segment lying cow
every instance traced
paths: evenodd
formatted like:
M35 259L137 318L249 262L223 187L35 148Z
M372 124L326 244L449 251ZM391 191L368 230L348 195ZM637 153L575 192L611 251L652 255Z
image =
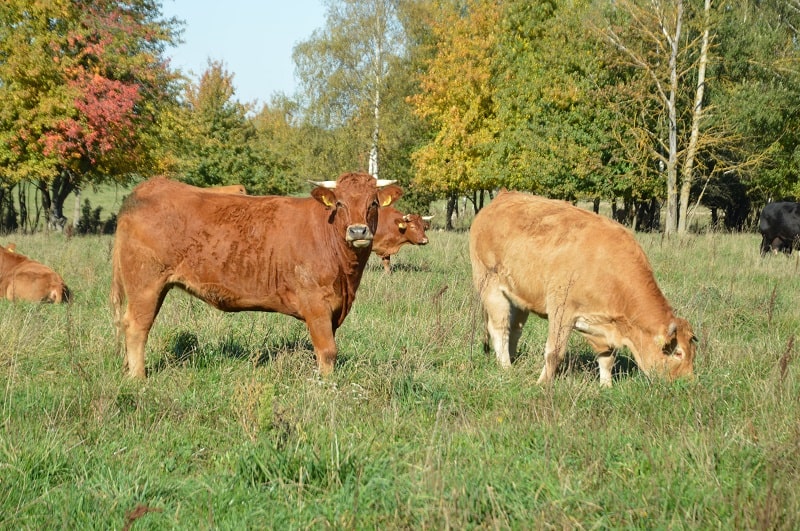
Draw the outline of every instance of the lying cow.
M766 204L762 210L759 220L759 231L762 236L760 251L762 257L772 250L775 254L780 251L791 255L793 248L800 246L800 203L792 202L775 202Z
M380 213L377 231L373 241L372 251L381 258L385 273L391 273L391 256L397 253L404 244L425 245L429 242L425 230L429 228L432 216L421 216L417 214L403 214L392 207L385 207Z
M618 223L566 203L521 193L502 191L490 204L479 212L470 228L469 243L474 285L482 302L487 320L487 331L500 364L508 368L516 351L522 328L530 311L548 320L548 337L545 347L545 364L538 383L551 383L564 356L569 333L574 330L581 334L596 351L601 384L610 387L616 349L624 346L630 350L637 364L644 372L673 378L692 374L695 353L694 336L689 322L676 316L658 286L646 256L629 231ZM488 336L483 347L489 349Z
M0 297L13 301L49 302L58 303L69 302L70 292L60 275L47 266L16 252L16 247L13 243L5 247L0 246Z
M113 252L111 301L119 337L124 338L125 364L130 376L145 377L145 345L151 328L167 292L176 286L223 311L258 311L279 312L304 321L310 333L320 373L331 373L338 353L334 336L351 308L370 252L378 221L378 210L399 198L403 191L391 181L377 181L368 174L348 173L336 180L317 183L309 198L220 194L158 177L138 185L125 200L120 211Z

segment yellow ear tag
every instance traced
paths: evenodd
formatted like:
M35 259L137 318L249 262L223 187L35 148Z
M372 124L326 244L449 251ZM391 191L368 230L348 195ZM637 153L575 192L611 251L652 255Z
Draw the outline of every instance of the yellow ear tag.
M382 202L381 206L388 206L392 201L392 196L390 195L385 198L386 199Z
M398 223L398 228L402 230L405 229L406 229L406 224L404 223L400 223L399 225Z
M334 204L327 196L323 195L322 198L324 204L329 207L333 207L334 205Z

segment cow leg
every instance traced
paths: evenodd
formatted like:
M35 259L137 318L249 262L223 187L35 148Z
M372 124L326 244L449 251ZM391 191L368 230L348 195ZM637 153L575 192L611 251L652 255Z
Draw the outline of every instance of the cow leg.
M310 334L320 374L326 376L333 372L334 367L337 356L337 349L335 341L333 323L330 315L326 315L306 320L306 324Z
M385 273L390 274L391 270L390 255L385 256L381 257L382 263Z
M772 245L769 238L766 234L762 234L762 241L760 247L760 253L763 258L771 249Z
M518 346L519 340L522 334L522 330L527 320L529 313L523 309L517 308L512 305L510 310L509 319L509 354L512 362L515 360L518 353Z
M511 366L511 340L512 314L514 310L508 298L498 289L487 286L482 293L483 304L486 312L487 322L486 328L491 340L497 359L502 367L507 368Z
M612 370L615 363L615 356L612 351L602 354L597 357L597 362L599 367L600 379L600 384L605 387L612 387Z
M142 378L146 377L145 364L145 348L151 328L166 295L166 291L160 294L160 290L139 288L129 299L122 324L125 341L125 352L124 367L130 377Z
M557 305L554 312L548 314L548 336L545 347L545 363L538 381L539 384L548 384L552 382L555 376L556 372L564 357L566 351L568 336L574 324L574 319L566 319L563 303Z

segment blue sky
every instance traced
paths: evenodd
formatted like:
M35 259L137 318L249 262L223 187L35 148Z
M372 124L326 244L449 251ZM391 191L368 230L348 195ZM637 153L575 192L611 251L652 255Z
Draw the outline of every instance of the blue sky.
M223 61L228 72L234 75L233 81L237 99L242 102L268 103L275 92L283 92L290 96L296 88L292 50L297 43L308 39L315 29L323 28L325 21L325 9L321 0L162 0L162 12L165 18L175 17L184 21L183 44L167 50L167 55L172 58L172 66L192 75L195 80L206 70L208 59Z

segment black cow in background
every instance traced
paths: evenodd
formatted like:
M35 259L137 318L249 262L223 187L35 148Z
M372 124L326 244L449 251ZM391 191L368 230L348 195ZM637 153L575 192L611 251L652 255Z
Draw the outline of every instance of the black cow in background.
M800 203L792 202L776 202L766 204L760 215L759 224L759 232L763 235L760 249L762 258L769 250L780 251L790 255L792 250L800 244Z

